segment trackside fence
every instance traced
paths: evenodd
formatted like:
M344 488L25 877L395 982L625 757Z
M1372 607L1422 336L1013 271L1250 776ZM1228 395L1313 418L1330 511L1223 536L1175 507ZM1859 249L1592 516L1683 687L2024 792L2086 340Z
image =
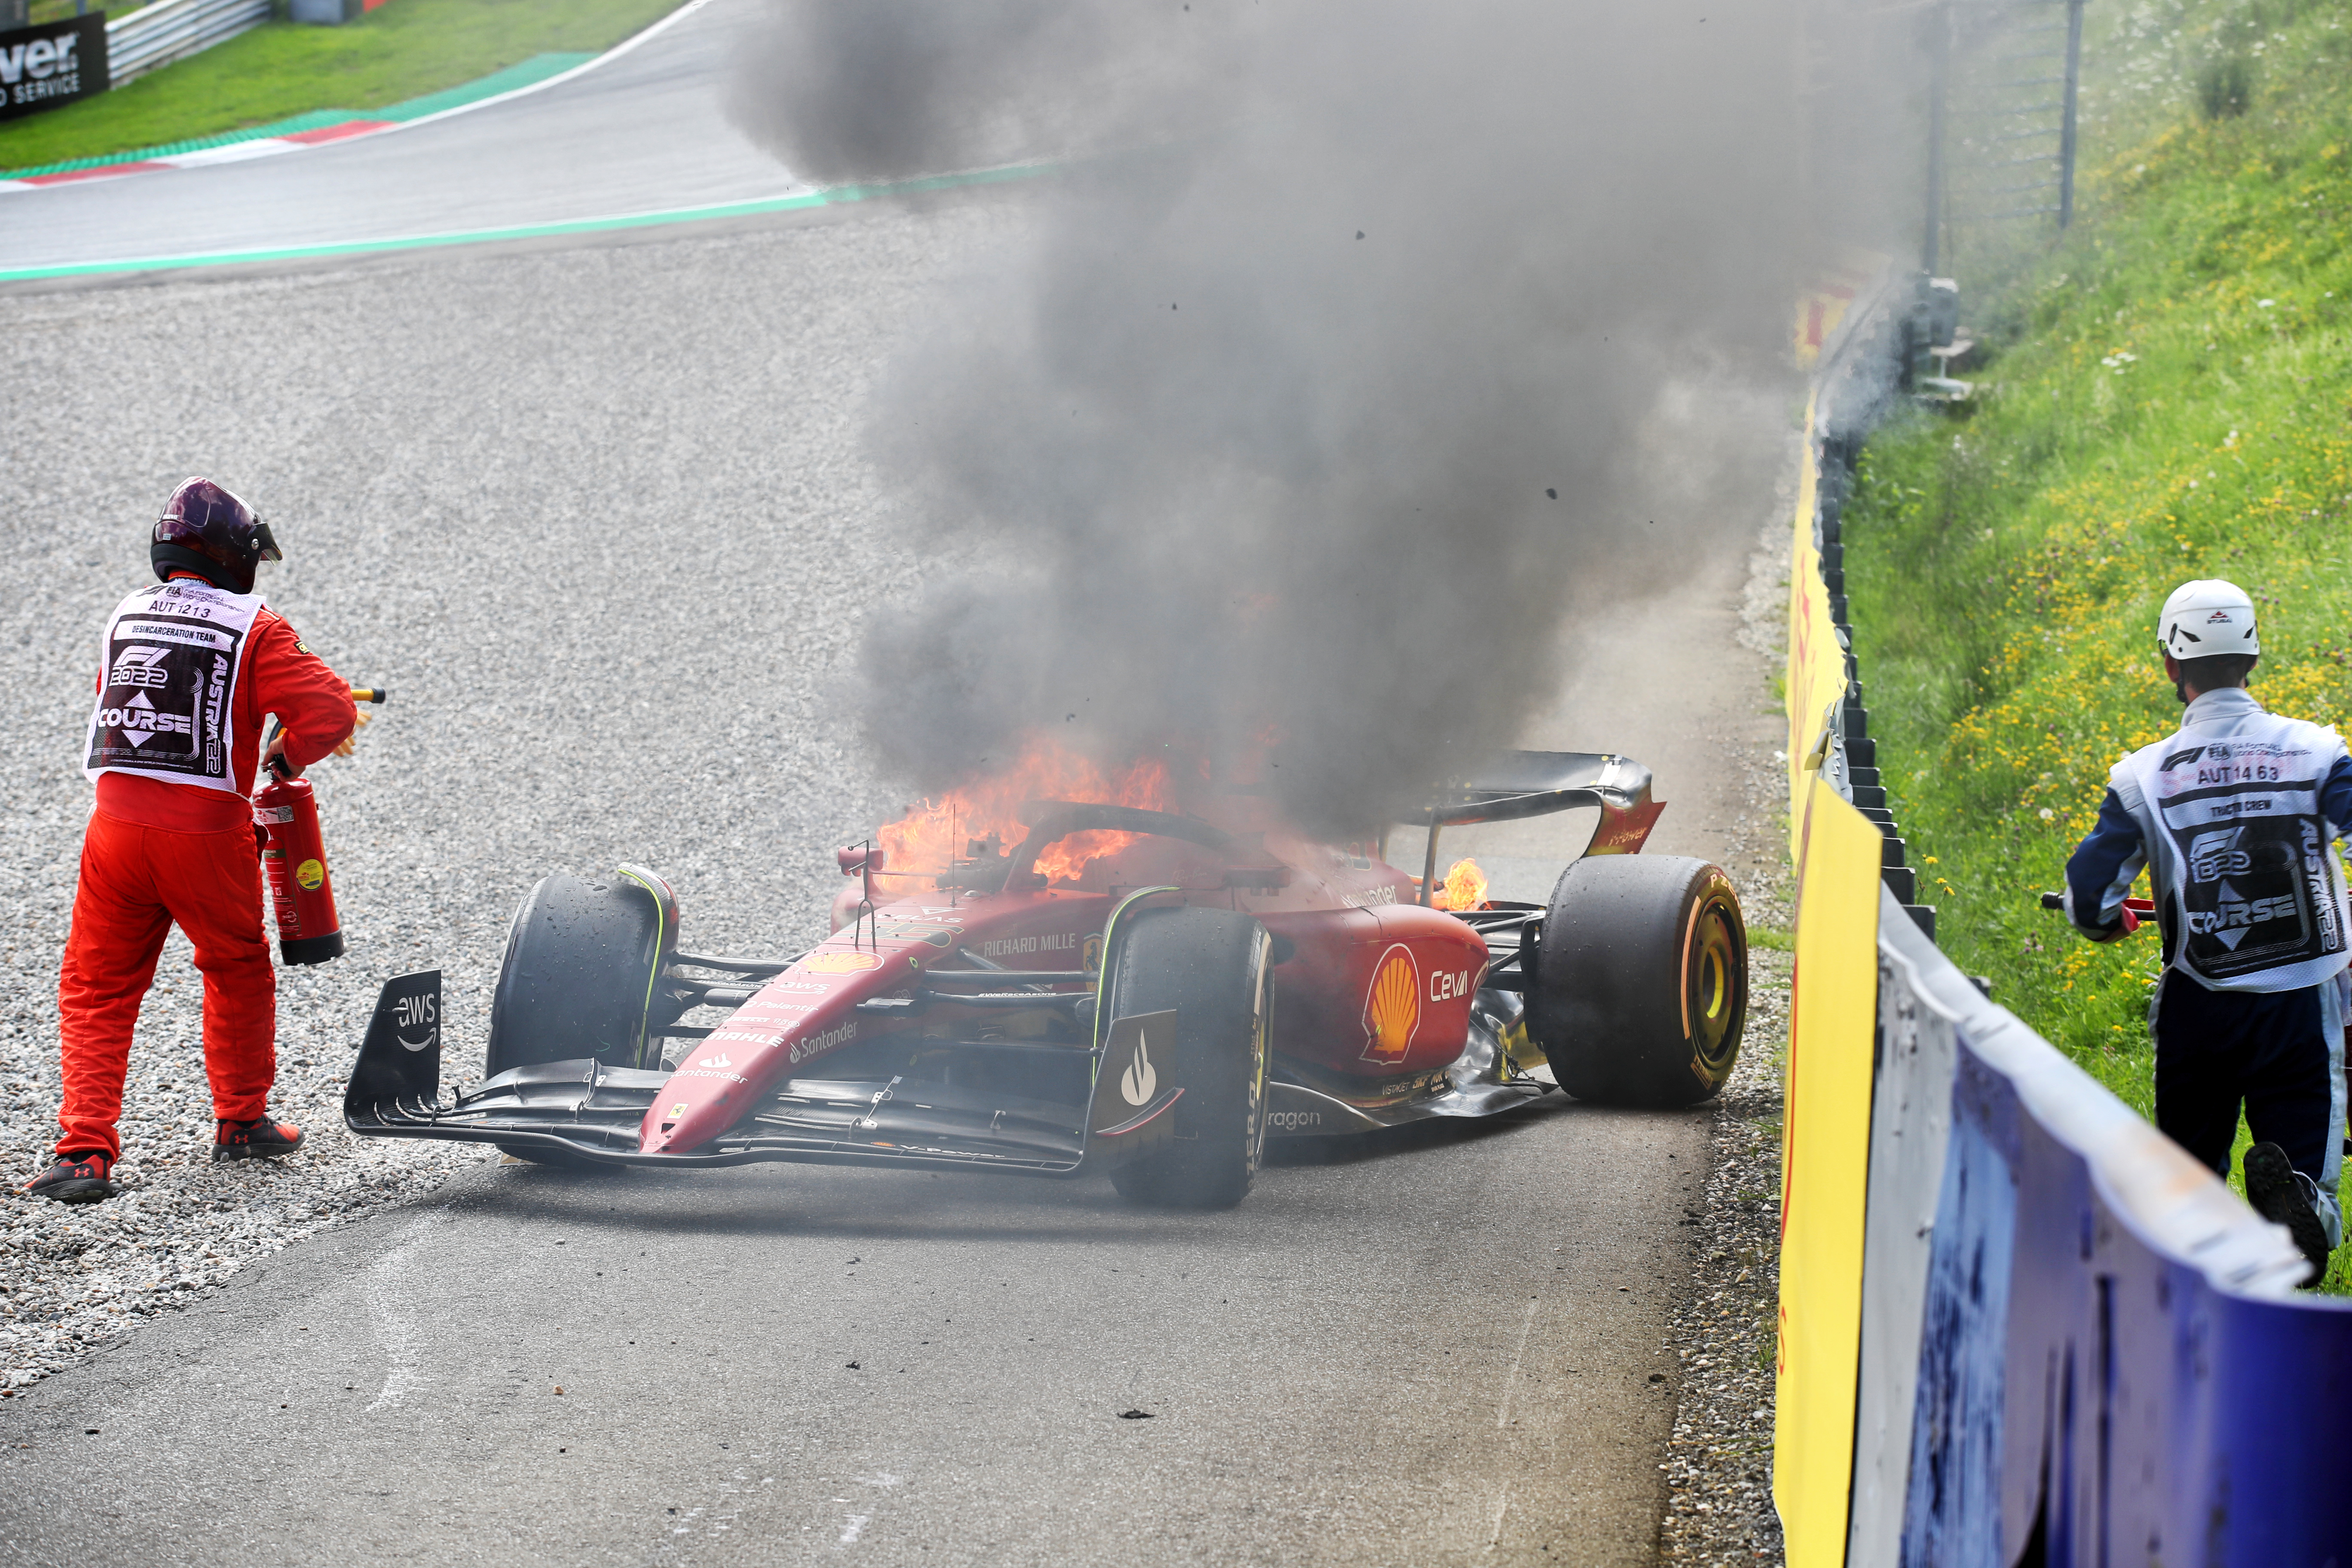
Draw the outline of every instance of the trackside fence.
M2261 1220L2211 1174L1972 984L1933 945L1931 915L1899 895L1890 826L1858 810L1840 727L1856 688L1852 634L1822 574L1823 500L1832 521L1867 424L1892 387L1916 295L1910 280L1881 277L1823 337L1794 530L1788 680L1797 961L1787 1093L1774 1489L1793 1568L2352 1568L2352 1305L2296 1292L2306 1267L2283 1230Z
M160 0L107 23L110 84L118 87L141 75L201 51L271 19L273 0Z

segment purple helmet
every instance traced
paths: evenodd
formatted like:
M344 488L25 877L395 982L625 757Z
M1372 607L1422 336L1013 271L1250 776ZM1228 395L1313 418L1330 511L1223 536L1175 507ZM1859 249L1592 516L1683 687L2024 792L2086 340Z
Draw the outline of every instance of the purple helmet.
M223 487L203 478L190 478L176 488L153 528L151 557L158 580L167 579L174 569L194 571L216 586L240 595L252 592L257 563L283 559L268 526L247 503Z

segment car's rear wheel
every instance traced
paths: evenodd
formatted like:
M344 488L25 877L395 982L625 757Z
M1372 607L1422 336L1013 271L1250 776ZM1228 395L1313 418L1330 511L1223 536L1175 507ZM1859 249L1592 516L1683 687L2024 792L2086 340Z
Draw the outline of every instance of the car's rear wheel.
M1257 921L1238 912L1205 909L1166 909L1139 912L1117 935L1104 966L1104 996L1118 1016L1173 1011L1178 1015L1171 1078L1185 1090L1174 1109L1174 1134L1168 1143L1114 1170L1115 1187L1129 1201L1157 1206L1206 1209L1231 1207L1246 1196L1259 1163L1265 1137L1274 980L1270 937Z
M592 1057L612 1067L658 1065L645 1058L658 1048L649 1031L657 976L676 945L676 904L660 879L632 868L593 882L561 873L545 878L529 891L514 917L492 1004L485 1077L520 1067ZM501 1144L504 1152L536 1163L570 1168L610 1169L557 1150Z
M1561 1088L1579 1099L1616 1105L1670 1108L1699 1102L1718 1093L1737 1063L1748 1000L1746 931L1736 891L1722 869L1701 859L1677 857L1610 856L1582 859L1569 868L1556 887L1542 928L1536 984L1529 997L1529 1022Z

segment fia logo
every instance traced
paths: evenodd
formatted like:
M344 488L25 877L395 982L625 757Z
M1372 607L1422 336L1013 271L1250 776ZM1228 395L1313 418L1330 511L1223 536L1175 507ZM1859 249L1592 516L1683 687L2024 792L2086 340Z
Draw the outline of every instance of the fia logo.
M403 1047L413 1052L426 1050L437 1043L437 994L426 992L400 997L394 1003L393 1011L396 1039ZM406 1037L410 1029L423 1029L423 1037L415 1041Z
M1151 1098L1157 1083L1156 1069L1149 1056L1149 1031L1139 1028L1137 1033L1134 1058L1121 1077L1119 1087L1122 1097L1130 1106L1142 1106Z

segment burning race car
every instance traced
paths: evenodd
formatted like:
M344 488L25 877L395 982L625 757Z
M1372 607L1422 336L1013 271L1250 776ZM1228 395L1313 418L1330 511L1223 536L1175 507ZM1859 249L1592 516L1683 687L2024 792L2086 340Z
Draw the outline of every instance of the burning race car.
M1647 768L1616 755L1517 752L1422 814L1428 847L1419 879L1386 863L1380 844L1318 843L1272 822L1263 797L1232 793L1200 816L1126 805L1037 799L1013 812L1024 832L972 838L935 812L930 834L843 849L830 937L797 957L707 956L680 950L677 900L659 876L632 866L604 881L551 875L531 889L515 915L492 1005L484 1081L450 1103L440 1100L440 974L430 971L387 983L349 1082L344 1117L360 1135L487 1141L526 1161L562 1166L721 1166L764 1161L985 1169L1063 1177L1107 1167L1119 1193L1137 1203L1214 1208L1244 1197L1268 1137L1359 1133L1431 1117L1495 1116L1555 1089L1605 1104L1671 1108L1712 1097L1734 1068L1748 1000L1744 922L1731 881L1706 861L1637 855L1659 812ZM1439 830L1597 806L1598 827L1544 906L1485 900L1467 861L1439 879Z

